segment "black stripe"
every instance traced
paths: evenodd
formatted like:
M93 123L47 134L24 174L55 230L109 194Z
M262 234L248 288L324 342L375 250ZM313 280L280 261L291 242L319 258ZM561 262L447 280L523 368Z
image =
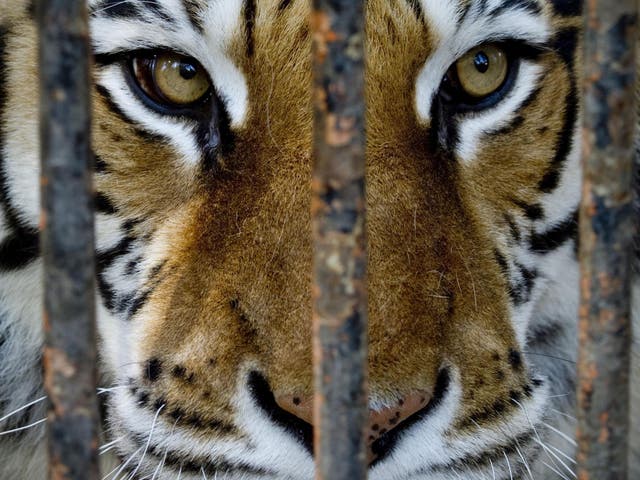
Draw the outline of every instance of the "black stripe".
M126 0L105 0L92 6L90 13L93 16L102 16L112 18L127 18L140 19L140 12L137 6L133 2Z
M133 127L133 132L140 138L148 142L157 143L167 143L167 139L162 135L149 132L140 128L138 124L125 113L115 102L111 96L110 92L102 85L95 85L95 88L100 97L104 100L110 110L121 118L125 122Z
M203 32L204 28L201 17L201 3L197 0L182 0L183 5L188 17L190 22L194 28L201 33Z
M20 218L18 210L12 204L10 196L9 183L5 169L5 164L8 160L1 155L4 150L4 132L0 132L0 207L2 207L9 232L8 236L0 242L0 271L9 271L25 267L39 256L39 237L37 229L28 225ZM0 25L0 119L4 118L4 110L6 105L7 95L6 86L7 82L6 75L7 70L5 66L6 56L6 38L9 32L6 27ZM33 188L38 188L35 184Z
M528 219L532 221L540 220L544 218L544 212L543 207L539 204L535 203L533 204L529 204L523 201L518 200L514 200L514 204L521 208Z
M512 216L508 214L505 214L504 218L509 228L510 234L513 239L516 243L519 243L521 239L521 233L519 228Z
M246 44L246 53L249 58L253 56L255 48L255 42L254 35L256 11L256 0L244 0L244 5L243 10L245 26Z
M531 293L535 285L535 281L539 274L534 270L530 270L516 261L513 266L518 269L522 278L520 282L511 284L509 292L513 302L516 305L521 305L531 300Z
M536 253L543 254L549 253L565 244L568 240L576 238L578 231L578 211L576 210L571 216L559 224L547 231L540 233L532 233L530 240L531 249Z
M555 13L562 16L578 16L582 14L583 0L549 0L553 8Z
M94 169L96 173L106 173L108 169L108 166L106 162L98 155L94 153Z
M407 0L407 2L411 8L414 13L414 14L419 21L424 21L424 13L422 7L422 6L419 0Z
M16 270L25 267L36 259L39 254L39 236L37 230L18 230L9 234L0 244L0 272Z
M293 1L294 0L280 0L278 7L278 11L281 12L287 9L292 5Z
M157 17L158 17L164 21L171 24L175 23L175 19L171 17L161 4L156 0L145 0L142 3L142 7L149 10Z
M553 44L553 48L563 60L567 66L569 71L570 85L570 90L565 99L564 103L565 107L563 127L558 136L556 148L556 152L545 174L539 183L538 188L545 193L551 193L558 185L562 169L565 161L574 144L574 130L578 114L578 91L576 83L576 75L574 69L574 61L575 49L577 48L578 32L575 28L572 28L561 31L555 38Z
M498 16L508 10L515 11L517 10L522 11L527 11L533 14L538 15L542 13L541 7L537 1L531 0L506 0L499 6L493 9L489 14L490 16L494 17Z
M100 192L97 192L94 197L94 206L95 210L101 213L108 215L112 215L118 212L116 208L106 195Z
M136 239L129 230L123 239L114 247L103 252L98 253L96 262L97 278L98 287L105 306L108 310L113 311L116 307L115 299L116 295L112 285L106 280L105 275L106 271L113 263L116 259L121 257L129 252L131 245Z

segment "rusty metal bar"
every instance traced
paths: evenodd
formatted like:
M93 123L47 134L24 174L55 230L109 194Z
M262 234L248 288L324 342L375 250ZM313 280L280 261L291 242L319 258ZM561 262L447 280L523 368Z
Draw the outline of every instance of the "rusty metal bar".
M85 0L39 0L37 7L38 16L41 105L40 123L42 172L41 177L42 198L41 241L44 265L44 315L45 345L43 358L45 386L49 399L48 422L49 479L90 480L99 478L97 455L98 437L98 412L96 394L96 356L95 341L93 196L91 171L90 130L90 93L88 23Z
M367 344L366 259L365 224L365 167L363 9L363 0L314 0L312 16L314 75L314 160L312 209L314 244L314 262L313 311L315 396L314 407L315 443L317 478L331 480L357 480L366 478L367 464L364 438L368 401L366 384Z
M635 95L635 50L638 37L638 0L591 0L585 3L585 63L584 86L583 157L584 180L580 230L581 296L579 328L580 346L578 372L578 479L583 480L621 480L627 478L627 458L629 427L629 378L631 329L630 310L630 280L631 248L634 231L634 216L632 206L633 139L636 120Z

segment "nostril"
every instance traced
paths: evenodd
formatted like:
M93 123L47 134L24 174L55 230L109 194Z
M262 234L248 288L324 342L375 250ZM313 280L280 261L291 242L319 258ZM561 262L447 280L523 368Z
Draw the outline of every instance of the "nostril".
M445 396L449 388L450 378L448 370L442 369L439 373L434 387L433 394L426 400L425 405L418 401L422 406L407 416L400 425L392 430L387 429L386 431L379 430L380 433L377 438L373 439L369 447L370 451L370 459L371 464L378 463L392 451L402 433L417 423L425 419L438 407Z
M311 423L311 413L307 416L304 412L304 408L301 407L299 416L295 408L288 409L281 405L289 406L288 399L280 398L282 405L278 403L267 381L264 376L257 372L251 372L248 379L248 386L256 404L262 409L272 422L288 431L292 435L304 446L311 455L313 455L313 429ZM290 400L290 404L296 407L300 406L302 402L300 398L291 396Z
M306 422L312 425L313 419L313 397L306 397L291 395L278 395L275 399L276 403L284 410L292 414Z

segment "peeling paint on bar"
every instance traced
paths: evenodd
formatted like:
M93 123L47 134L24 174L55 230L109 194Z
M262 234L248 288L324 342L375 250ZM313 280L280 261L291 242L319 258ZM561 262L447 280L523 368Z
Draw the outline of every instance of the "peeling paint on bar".
M98 439L98 412L96 394L96 377L93 200L90 147L90 95L88 19L85 0L41 0L37 5L40 41L40 53L42 189L41 245L43 254L45 291L44 312L45 346L43 355L45 386L50 401L47 422L48 430L49 478L57 480L93 480L99 478L97 455Z
M631 247L635 225L632 201L633 134L636 123L636 108L634 103L636 44L638 37L638 4L636 0L589 0L585 5L585 54L583 146L584 179L580 229L581 297L579 334L580 338L578 402L578 480L620 480L628 478L627 465L629 422L629 381L631 329L630 304Z
M357 480L366 478L367 465L364 437L368 408L366 381L367 346L366 255L365 228L365 169L363 7L363 0L315 0L311 19L314 42L314 162L312 207L314 246L314 316L313 320L315 392L314 417L317 478L329 480Z

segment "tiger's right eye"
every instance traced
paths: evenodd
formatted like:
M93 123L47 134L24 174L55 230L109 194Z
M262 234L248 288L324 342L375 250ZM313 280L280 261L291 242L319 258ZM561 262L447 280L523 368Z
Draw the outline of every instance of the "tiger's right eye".
M133 57L131 65L134 77L142 91L153 101L166 107L183 107L196 104L208 97L212 87L211 81L206 71L195 59L171 52L164 52L147 56Z

